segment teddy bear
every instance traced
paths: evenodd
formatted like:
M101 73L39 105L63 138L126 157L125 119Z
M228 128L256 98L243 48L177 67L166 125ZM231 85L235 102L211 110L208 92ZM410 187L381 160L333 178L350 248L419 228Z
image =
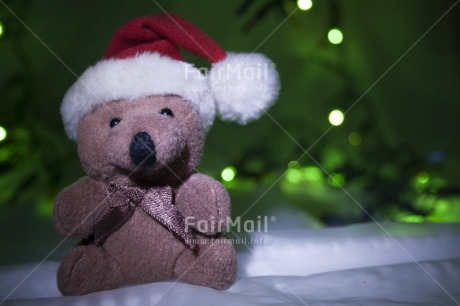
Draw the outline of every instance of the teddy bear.
M228 53L208 36L188 21L176 15L163 14L137 18L124 25L115 33L103 58L84 72L65 94L61 109L66 134L76 142L79 157L86 176L63 190L56 196L53 214L54 224L59 233L66 237L80 239L79 243L64 256L57 274L58 289L65 295L81 295L93 292L113 289L125 285L175 280L216 289L226 289L235 281L237 269L236 251L225 235L230 214L230 198L224 186L212 178L197 171L204 148L205 137L216 116L243 124L260 117L275 101L279 90L278 76L271 61L261 54ZM184 60L180 48L211 62L211 70L206 73ZM241 69L257 70L258 74L242 73ZM197 227L198 222L210 225Z

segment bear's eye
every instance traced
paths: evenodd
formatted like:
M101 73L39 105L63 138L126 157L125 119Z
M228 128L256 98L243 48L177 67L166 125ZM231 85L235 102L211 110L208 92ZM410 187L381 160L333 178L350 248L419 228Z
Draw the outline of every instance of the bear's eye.
M174 117L172 110L168 108L164 108L160 110L160 114L165 115L172 117Z
M117 118L113 118L110 122L110 128L112 128L117 125L121 122L121 119Z

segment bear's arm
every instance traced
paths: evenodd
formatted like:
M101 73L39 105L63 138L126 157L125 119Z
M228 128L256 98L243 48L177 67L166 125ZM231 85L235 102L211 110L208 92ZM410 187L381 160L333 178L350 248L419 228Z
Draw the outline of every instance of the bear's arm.
M87 177L86 176L63 190L56 196L53 214L54 224L59 233L65 236L82 239L87 238L91 235L93 226L98 216L107 209L106 192L106 184Z
M181 212L186 219L186 226L190 226L202 233L208 235L214 235L218 233L223 232L227 229L227 219L230 215L230 199L227 191L224 186L210 177L203 174L193 174L193 175L179 187L176 193L175 205Z

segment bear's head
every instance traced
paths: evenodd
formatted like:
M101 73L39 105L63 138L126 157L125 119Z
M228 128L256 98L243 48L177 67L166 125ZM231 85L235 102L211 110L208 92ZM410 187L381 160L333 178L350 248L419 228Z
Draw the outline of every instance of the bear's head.
M99 105L83 116L78 125L78 153L85 172L94 179L106 182L113 182L130 185L135 184L161 184L176 185L185 180L194 170L198 164L202 154L204 143L204 131L198 112L191 107L188 102L176 95L156 95L134 100L119 100Z
M175 15L165 14L156 16L146 16L132 20L118 30L112 38L102 60L86 69L66 93L61 108L64 125L69 138L77 141L79 155L85 172L92 178L100 181L124 184L159 184L176 185L188 178L199 162L203 149L204 131L209 129L216 117L244 124L260 117L275 102L279 89L278 75L271 60L260 54L228 53L202 31L187 21ZM185 61L181 48L207 61L211 66L206 72Z

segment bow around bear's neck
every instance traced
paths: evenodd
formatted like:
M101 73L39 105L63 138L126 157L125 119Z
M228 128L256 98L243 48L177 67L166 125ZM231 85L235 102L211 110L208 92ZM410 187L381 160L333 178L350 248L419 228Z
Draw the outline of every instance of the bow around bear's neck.
M148 188L146 187L121 185L113 182L107 185L107 199L109 206L109 210L101 215L97 220L93 228L94 243L99 246L103 245L107 238L122 227L134 214L136 207L140 207L144 212L182 239L185 244L191 249L195 249L194 237L192 232L186 230L184 217L174 205L173 200L173 188L170 186L157 186Z

